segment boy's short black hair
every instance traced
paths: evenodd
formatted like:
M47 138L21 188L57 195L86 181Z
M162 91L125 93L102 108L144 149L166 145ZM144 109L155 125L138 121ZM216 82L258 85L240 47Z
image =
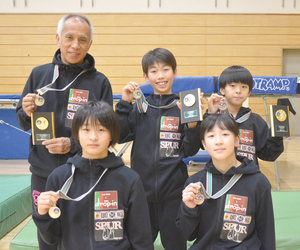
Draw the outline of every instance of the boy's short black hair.
M107 103L103 101L89 101L80 107L76 112L73 119L72 124L72 135L76 142L79 143L79 137L78 139L79 129L86 123L84 122L90 119L92 126L93 126L99 123L103 126L108 130L109 130L111 135L112 141L110 142L110 146L114 145L118 142L119 138L119 124L118 119L112 107Z
M230 84L234 82L237 83L241 82L239 83L247 84L249 87L249 91L251 91L253 87L253 78L249 70L242 66L235 66L237 65L229 67L222 72L219 79L219 88L223 88L224 89L227 84Z
M144 56L142 60L142 65L143 71L148 77L148 71L150 67L151 66L155 63L163 63L167 65L172 67L173 72L175 72L177 65L176 60L174 56L169 50L162 48L155 48L157 49L151 50L146 54Z
M210 132L213 128L215 125L224 130L228 130L234 134L235 136L239 136L239 127L235 120L227 115L228 114L211 114L201 122L200 129L200 139L201 141L205 139L204 138L205 133Z

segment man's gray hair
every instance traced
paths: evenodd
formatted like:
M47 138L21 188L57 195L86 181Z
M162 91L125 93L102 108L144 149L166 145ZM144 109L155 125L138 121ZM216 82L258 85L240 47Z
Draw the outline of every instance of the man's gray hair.
M83 21L84 21L89 25L90 29L90 43L92 42L93 38L94 29L88 18L85 17L85 16L77 14L70 14L61 18L58 24L57 31L57 33L60 39L61 39L62 30L63 30L65 22L69 19L72 18L78 18Z

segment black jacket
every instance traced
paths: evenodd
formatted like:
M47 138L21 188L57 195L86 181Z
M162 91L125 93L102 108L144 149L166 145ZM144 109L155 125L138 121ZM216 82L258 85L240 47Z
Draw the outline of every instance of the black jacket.
M52 82L54 66L57 64L59 65L59 77L51 88L61 89L71 82L83 69L88 70L78 78L69 88L64 91L48 91L43 96L45 100L44 105L37 108L36 112L54 112L55 118L55 133L56 137L69 137L71 140L71 149L69 153L65 154L50 154L44 146L40 146L32 145L32 140L30 137L29 163L31 164L30 169L33 174L46 178L52 172L54 168L66 163L67 159L75 154L80 150L80 146L75 142L71 136L71 128L65 126L67 114L67 109L70 89L77 89L89 91L88 100L104 100L112 106L113 102L111 85L106 76L96 70L95 66L95 62L92 56L87 54L82 65L66 65L61 60L60 50L57 50L51 63L35 67L32 71L25 86L16 110L17 114L17 120L21 128L26 131L31 129L31 118L27 116L22 107L22 99L29 93L37 93L36 90Z
M108 169L94 189L84 198L80 201L74 201L59 199L57 205L61 210L61 216L57 219L52 219L48 214L44 215L39 215L35 209L33 212L33 218L43 239L49 244L59 242L59 248L68 250L73 249L100 249L107 250L148 249L152 250L153 247L147 203L142 183L140 177L131 169L125 166L121 158L117 157L111 152L105 159L90 160L82 157L78 154L68 160L66 164L55 169L49 176L47 181L46 190L56 191L61 189L66 180L71 176L71 167L73 163L76 168L73 181L67 194L70 198L76 198L85 193L94 185L106 167ZM110 194L114 199L107 198Z
M183 158L197 154L200 147L199 127L194 128L190 128L185 124L181 124L180 111L177 106L167 109L160 109L148 107L147 113L139 113L136 104L132 105L125 101L120 100L116 107L116 113L118 117L120 125L120 142L123 143L133 140L131 155L131 167L141 176L144 186L148 202L156 202L180 198L184 183L188 176L186 164L182 160ZM178 98L175 94L167 95L158 95L152 94L146 99L150 104L157 107L164 106L172 102L173 100Z
M256 164L248 159L237 157L243 163L238 167L233 167L227 171L224 175L215 168L211 160L206 164L205 169L189 177L185 185L186 186L190 183L202 182L206 188L206 175L207 171L212 173L212 194L214 194L224 187L230 179L232 175L242 173L243 175L230 190L218 199L211 199L205 200L203 204L199 205L192 209L188 207L182 202L176 224L179 229L187 240L192 240L196 239L190 249L213 250L235 249L236 250L256 250L260 249L269 250L275 250L275 238L274 219L270 184L266 177L260 172Z
M250 117L245 121L241 123L238 123L239 127L240 139L239 145L237 149L237 155L242 156L254 161L258 165L258 158L262 160L269 161L275 161L280 155L284 151L283 138L281 137L271 137L271 133L269 128L266 122L262 118L262 117L255 113L251 113ZM241 107L235 119L238 119L247 113L252 110L249 108ZM209 115L206 111L204 118Z

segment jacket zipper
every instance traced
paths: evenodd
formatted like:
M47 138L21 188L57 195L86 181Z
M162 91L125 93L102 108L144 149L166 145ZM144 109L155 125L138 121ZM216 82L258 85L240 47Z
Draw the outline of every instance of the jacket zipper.
M154 163L155 163L154 167L155 171L155 198L157 203L158 201L158 162L160 146L159 144L160 142L159 137L160 127L161 113L161 109L158 109L158 116L156 129L156 141L155 148L156 146L157 150L155 150L155 159ZM160 95L159 106L161 106L162 96L163 95Z
M88 199L90 200L89 205L89 219L88 221L89 233L90 249L92 250L93 248L93 237L94 239L93 230L93 226L94 228L93 221L90 219L93 218L92 212L93 210L93 199ZM93 174L92 159L89 160L90 176L90 189L93 185Z
M225 194L221 196L220 199L219 207L218 216L216 227L215 233L216 237L219 230L219 226L221 218L223 218L223 216L222 205L224 200L224 196ZM226 176L222 175L223 179L223 183L222 187L224 187L224 185L226 185L225 177ZM214 248L214 244L215 240L213 240L211 244L211 249L213 250ZM222 229L222 224L221 227Z

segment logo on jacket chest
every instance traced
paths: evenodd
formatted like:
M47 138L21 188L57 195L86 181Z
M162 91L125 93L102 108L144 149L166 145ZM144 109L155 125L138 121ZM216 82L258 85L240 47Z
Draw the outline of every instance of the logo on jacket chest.
M245 144L252 145L253 143L253 131L240 129L239 132L240 139L240 143Z
M116 209L118 208L118 204L117 191L107 191L103 192L95 192L95 210L112 209Z
M82 104L86 103L88 100L89 91L85 90L71 89L70 88L69 99L69 103L73 103Z
M89 92L90 91L84 90L74 89L70 89L69 97L68 102L67 109L67 113L65 125L67 127L72 127L72 121L76 112L80 106L88 102Z
M179 125L179 118L177 117L172 117L162 116L161 119L161 123L160 130L167 131L176 131L174 132L178 131Z
M246 214L247 207L247 203L248 199L247 197L239 196L235 195L227 194L226 198L225 207L224 211L229 212L233 212L241 214Z

